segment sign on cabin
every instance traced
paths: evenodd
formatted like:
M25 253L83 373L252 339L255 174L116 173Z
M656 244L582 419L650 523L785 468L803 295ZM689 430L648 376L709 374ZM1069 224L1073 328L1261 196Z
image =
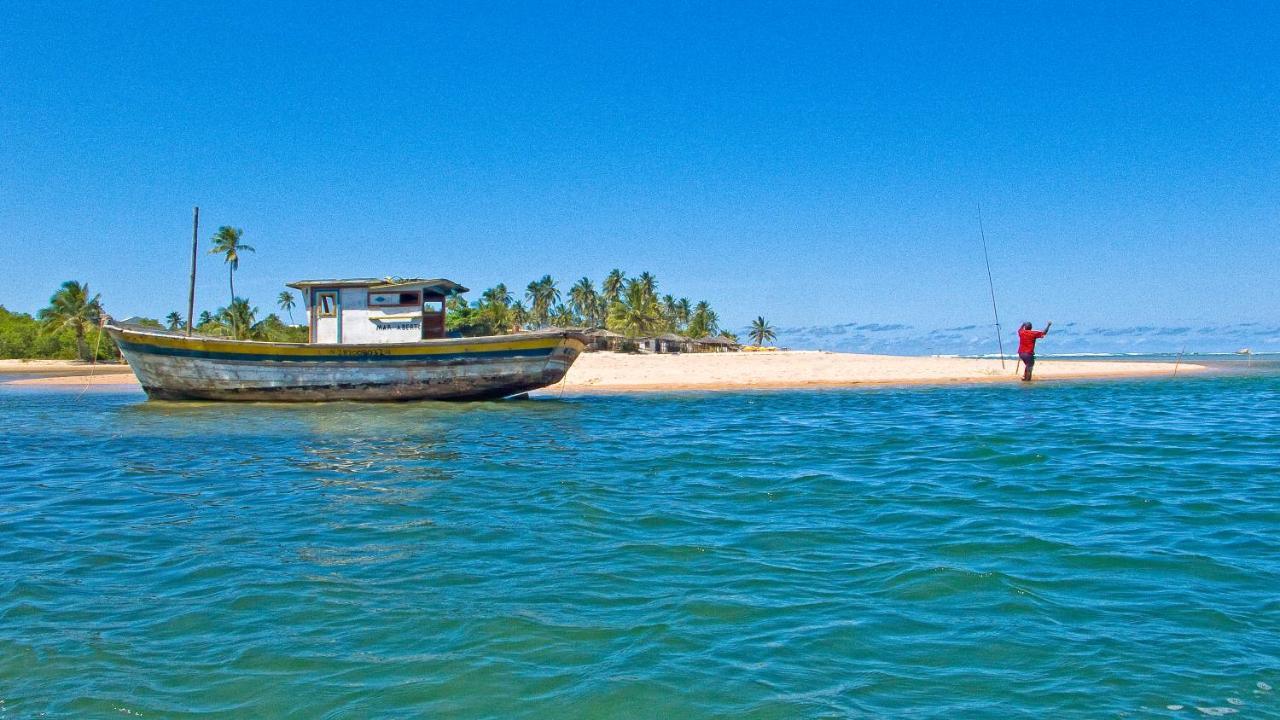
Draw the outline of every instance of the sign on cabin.
M310 343L347 344L409 342L445 337L446 319L446 302L449 297L467 292L467 288L445 279L358 278L346 279L296 281L287 285L302 292L308 320Z

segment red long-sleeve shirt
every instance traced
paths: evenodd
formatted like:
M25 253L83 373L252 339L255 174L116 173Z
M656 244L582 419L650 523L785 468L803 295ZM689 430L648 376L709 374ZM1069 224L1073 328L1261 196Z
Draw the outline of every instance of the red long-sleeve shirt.
M1035 353L1035 348L1036 340L1045 337L1046 332L1030 329L1021 329L1018 331L1019 341L1019 346L1018 351L1020 354L1025 353Z

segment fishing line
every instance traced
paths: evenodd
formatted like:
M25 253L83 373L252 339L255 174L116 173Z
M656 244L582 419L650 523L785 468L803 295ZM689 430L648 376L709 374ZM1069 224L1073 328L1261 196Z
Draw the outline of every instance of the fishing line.
M980 233L989 283L989 287L997 336L1000 360L1002 369L1005 369L1005 357L1003 349L1002 329L999 318L993 279L990 265L988 248L984 230L980 203L978 203L977 208Z

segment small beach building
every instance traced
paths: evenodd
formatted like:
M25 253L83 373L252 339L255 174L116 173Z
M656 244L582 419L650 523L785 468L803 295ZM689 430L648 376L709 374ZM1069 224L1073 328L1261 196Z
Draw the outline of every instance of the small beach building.
M617 352L622 350L626 338L621 334L602 328L594 328L584 333L591 339L584 351L612 351Z
M408 342L445 337L446 317L446 301L452 296L468 292L467 288L447 279L393 278L372 278L301 280L287 284L302 293L309 329L309 343L329 344L382 343Z
M673 333L669 333L653 337L641 338L636 341L641 352L658 353L665 354L687 352L690 348L690 339Z
M740 345L732 340L722 336L709 336L693 341L695 352L735 352L740 350Z

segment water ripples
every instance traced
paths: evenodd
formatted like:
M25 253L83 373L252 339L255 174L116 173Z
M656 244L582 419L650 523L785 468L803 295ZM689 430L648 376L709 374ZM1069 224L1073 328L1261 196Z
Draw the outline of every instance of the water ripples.
M1272 687L1280 676L1280 378L1266 376L1035 386L589 397L456 405L241 406L144 403L134 394L0 391L0 708L13 716L314 716L755 717L1026 715L1276 717L1280 712Z

